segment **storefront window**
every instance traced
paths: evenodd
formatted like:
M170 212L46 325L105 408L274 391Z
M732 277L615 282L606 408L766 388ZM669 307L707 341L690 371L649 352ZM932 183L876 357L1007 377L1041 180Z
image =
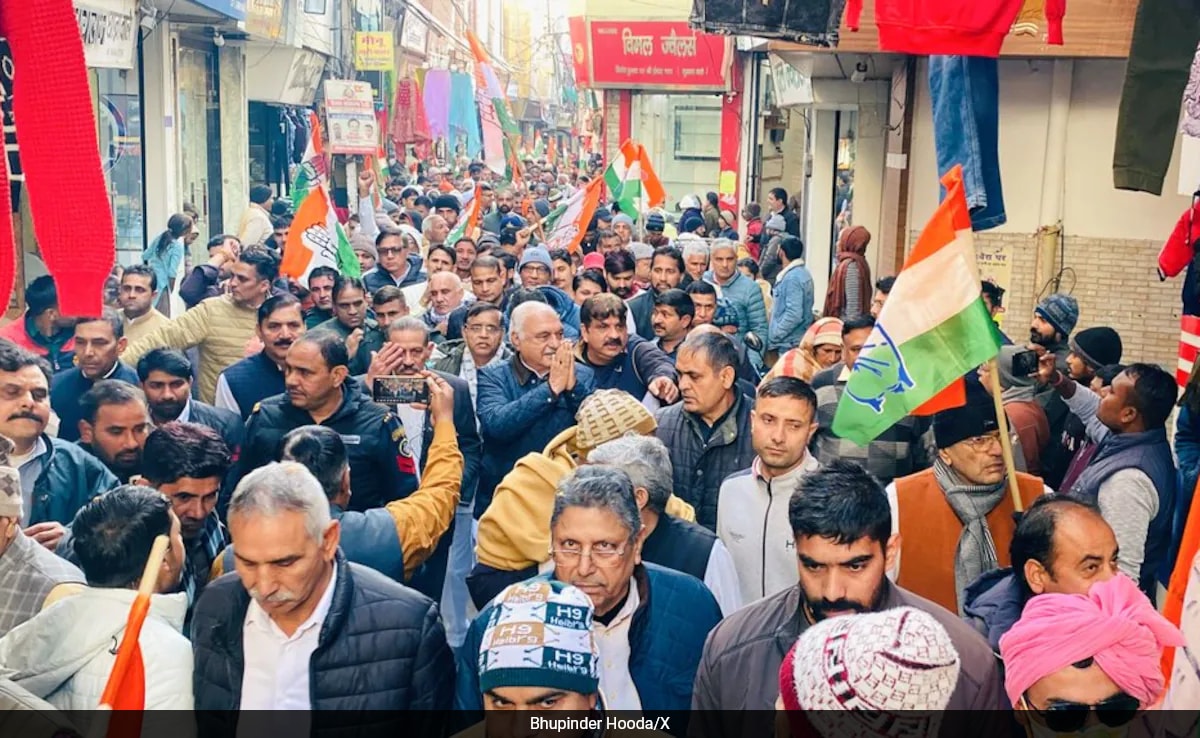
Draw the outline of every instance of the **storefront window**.
M721 138L721 95L657 94L639 94L633 96L633 138L644 144L654 159L652 163L669 196L668 207L672 209L685 194L695 194L702 197L705 192L718 190L719 180L719 162Z
M833 222L832 237L834 249L842 231L854 225L853 210L854 179L857 148L856 131L858 127L858 111L842 111L837 114L837 142L836 165L833 182Z
M117 259L123 265L140 263L146 237L142 214L143 210L142 116L138 85L137 68L130 70L104 69L89 70L93 77L93 88L96 92L96 106L100 151L115 223Z
M193 258L203 254L205 244L210 234L237 227L236 223L224 225L221 209L219 101L214 71L215 55L206 49L182 45L178 49L177 73L179 94L179 169L181 202L172 204L173 213L182 210L183 201L193 205L201 215L196 227L200 234L193 246ZM160 232L166 224L150 223L148 230L152 233Z

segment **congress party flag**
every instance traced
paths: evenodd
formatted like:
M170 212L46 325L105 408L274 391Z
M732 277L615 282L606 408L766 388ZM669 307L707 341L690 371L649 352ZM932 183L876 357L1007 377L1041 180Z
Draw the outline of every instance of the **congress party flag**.
M446 244L452 247L459 240L465 237L470 237L481 221L481 199L482 185L477 183L472 199L469 204L467 213L461 214L455 227L447 237Z
M310 134L301 163L296 172L291 191L292 206L294 210L298 210L313 188L327 182L328 166L323 147L319 117L314 111L308 111Z
M468 30L467 35L476 63L475 83L476 89L476 100L482 126L484 162L494 172L503 176L506 172L507 163L504 142L507 134L519 135L519 130L509 114L507 100L498 79L485 51L479 40L472 31Z
M864 446L904 417L912 414L948 388L960 387L964 375L998 355L1000 344L998 330L980 296L980 283L961 167L957 166L941 180L948 193L931 218L900 272L872 333L858 357L837 408L832 428L837 435ZM944 406L962 405L964 392L957 403L949 402Z
M306 283L309 272L320 266L328 266L336 269L346 276L361 277L361 268L351 247L347 236L336 215L327 192L323 186L317 186L310 191L298 208L287 239L279 273Z
M576 192L565 205L552 230L547 233L545 248L549 250L560 248L570 251L577 250L600 200L600 188L601 180L595 178L587 187Z
M648 154L642 145L630 139L624 142L618 154L605 172L604 181L609 190L614 201L619 204L621 212L632 215L662 204L665 199L665 191L651 164Z

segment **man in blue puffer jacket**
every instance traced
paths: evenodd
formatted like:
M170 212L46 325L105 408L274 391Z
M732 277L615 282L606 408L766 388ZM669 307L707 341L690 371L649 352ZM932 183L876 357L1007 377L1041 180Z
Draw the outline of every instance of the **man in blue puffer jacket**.
M732 304L738 315L738 338L744 340L748 332L752 332L765 342L768 337L768 319L762 291L756 282L742 274L736 265L737 259L737 244L726 239L717 239L711 246L711 270L705 273L705 279L720 288L721 296Z
M609 710L636 710L648 715L689 709L695 676L706 637L722 618L719 605L702 582L691 576L639 561L641 521L630 476L614 466L582 466L560 484L550 523L554 572L540 576L574 585L590 598L594 606L593 628L601 658L600 686ZM463 648L459 652L455 708L482 710L477 661L484 633L498 605L494 600L472 623Z

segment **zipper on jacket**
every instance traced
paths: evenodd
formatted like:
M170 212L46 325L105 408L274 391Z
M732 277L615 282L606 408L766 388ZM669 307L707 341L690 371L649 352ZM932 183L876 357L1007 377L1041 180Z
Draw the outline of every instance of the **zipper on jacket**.
M766 587L765 582L766 576L768 533L771 508L773 504L773 499L772 480L768 480L767 484L768 504L763 522L762 547L762 554L760 572L761 582L760 597L766 597Z

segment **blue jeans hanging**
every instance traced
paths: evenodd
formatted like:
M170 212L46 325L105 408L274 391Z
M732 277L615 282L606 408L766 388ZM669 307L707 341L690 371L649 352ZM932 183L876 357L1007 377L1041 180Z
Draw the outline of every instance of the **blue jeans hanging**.
M957 164L962 164L967 199L970 210L973 230L980 231L998 227L1006 222L998 152L998 66L995 58L956 56L929 56L929 80L939 178Z

